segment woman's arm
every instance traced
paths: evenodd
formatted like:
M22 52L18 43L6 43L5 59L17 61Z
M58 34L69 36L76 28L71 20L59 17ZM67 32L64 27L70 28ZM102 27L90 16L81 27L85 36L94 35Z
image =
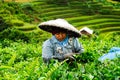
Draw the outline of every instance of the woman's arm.
M42 56L43 60L45 63L49 63L52 58L53 54L53 47L49 40L48 40L44 42L42 48Z
M73 44L75 51L74 53L76 54L79 54L84 52L84 49L82 45L76 37L74 40L74 46Z

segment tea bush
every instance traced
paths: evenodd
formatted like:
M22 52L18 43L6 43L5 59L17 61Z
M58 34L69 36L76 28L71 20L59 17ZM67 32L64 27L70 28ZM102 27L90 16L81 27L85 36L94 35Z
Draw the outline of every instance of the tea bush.
M0 74L1 72L0 78L3 79L10 79L8 80L17 79L31 79L48 80L46 79L54 80L58 79L63 80L67 80L67 79L71 80L75 79L76 80L80 80L80 79L84 80L88 79L89 80L94 80L99 79L101 80L106 79L110 79L114 80L115 79L119 80L120 76L120 68L119 59L115 59L110 61L108 60L107 60L103 63L99 62L98 59L101 56L106 53L108 53L109 49L114 46L120 47L118 43L120 43L119 36L118 36L119 34L115 33L117 34L109 34L105 36L107 37L102 36L98 36L95 40L94 37L83 39L81 37L79 40L83 45L85 49L85 51L83 54L75 56L77 61L72 64L69 64L65 61L61 63L60 63L56 61L52 61L52 63L48 66L43 63L41 55L42 43L44 41L43 37L39 37L41 38L40 42L29 43L23 42L25 41L19 40L15 41L7 39L3 41L4 40L1 40L0 47L0 65L1 63L0 70Z
M6 19L1 16L0 17L0 31L1 31L7 28L12 26L10 23L9 19L11 18Z
M16 19L12 20L11 19L11 24L14 26L23 26L24 24L24 22L20 20Z
M30 22L32 22L34 16L30 16L37 10L34 10L33 5L29 3L30 4L25 3L23 4L9 3L5 3L3 9L3 5L4 4L0 5L0 25L5 29L1 29L0 36L0 80L51 80L119 80L120 78L120 58L117 58L113 60L106 60L106 61L102 63L97 59L101 56L106 53L113 47L120 47L120 38L119 33L105 33L101 36L98 31L90 38L82 36L79 40L83 45L85 52L79 55L75 55L76 61L70 64L65 61L61 63L55 60L51 60L51 64L49 65L44 64L42 60L42 46L43 42L52 36L52 35L41 30L37 31L37 30L29 32L23 32L16 29L15 26L23 26L24 24L25 23L21 21ZM27 13L23 13L28 9L30 9L30 15ZM44 20L49 20L48 19L47 15L44 19L43 17ZM25 9L22 12L21 9ZM21 4L22 8L19 6ZM19 21L14 21L17 19ZM8 28L6 30L5 26L6 27ZM16 15L11 15L14 14Z
M31 22L32 20L28 15L24 14L19 14L18 13L17 18L25 22Z
M0 33L0 40L8 39L11 40L15 41L18 40L22 40L26 42L28 42L29 38L30 37L26 37L28 36L26 35L18 30L17 30L14 28L9 28L7 29L6 29Z

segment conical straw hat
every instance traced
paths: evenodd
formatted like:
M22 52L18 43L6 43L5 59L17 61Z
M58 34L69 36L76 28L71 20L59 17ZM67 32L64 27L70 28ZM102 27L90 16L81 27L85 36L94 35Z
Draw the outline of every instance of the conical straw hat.
M43 22L39 24L39 28L45 31L53 33L52 32L56 30L58 31L59 30L66 30L68 34L68 35L76 37L80 37L81 35L79 31L80 30L78 30L73 26L66 21L67 20L61 19L57 19L55 20L51 20L44 22Z

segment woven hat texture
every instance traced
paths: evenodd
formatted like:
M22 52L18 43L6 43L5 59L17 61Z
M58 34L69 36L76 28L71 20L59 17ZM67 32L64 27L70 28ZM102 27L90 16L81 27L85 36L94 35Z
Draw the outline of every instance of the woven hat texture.
M70 24L64 19L57 19L55 20L51 20L44 22L43 22L39 24L39 28L45 31L52 33L54 31L64 30L67 31L68 34L75 37L80 37L81 35L79 31L80 30L78 30L73 26Z

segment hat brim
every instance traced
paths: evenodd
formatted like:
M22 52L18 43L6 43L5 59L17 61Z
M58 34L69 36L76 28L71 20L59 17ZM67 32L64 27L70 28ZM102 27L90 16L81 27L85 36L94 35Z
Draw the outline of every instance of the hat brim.
M39 28L45 31L52 33L54 31L59 31L57 30L62 31L66 31L67 34L72 37L81 37L81 34L79 33L74 32L74 31L63 28L55 26L44 25L40 25L42 26L39 26Z
M58 32L58 30L62 31L62 30L66 31L66 33L70 36L76 37L80 37L81 35L79 31L74 27L71 25L66 21L62 19L55 19L57 20L52 20L45 22L41 23L39 26L39 28L45 31L52 33L52 32L57 30Z

